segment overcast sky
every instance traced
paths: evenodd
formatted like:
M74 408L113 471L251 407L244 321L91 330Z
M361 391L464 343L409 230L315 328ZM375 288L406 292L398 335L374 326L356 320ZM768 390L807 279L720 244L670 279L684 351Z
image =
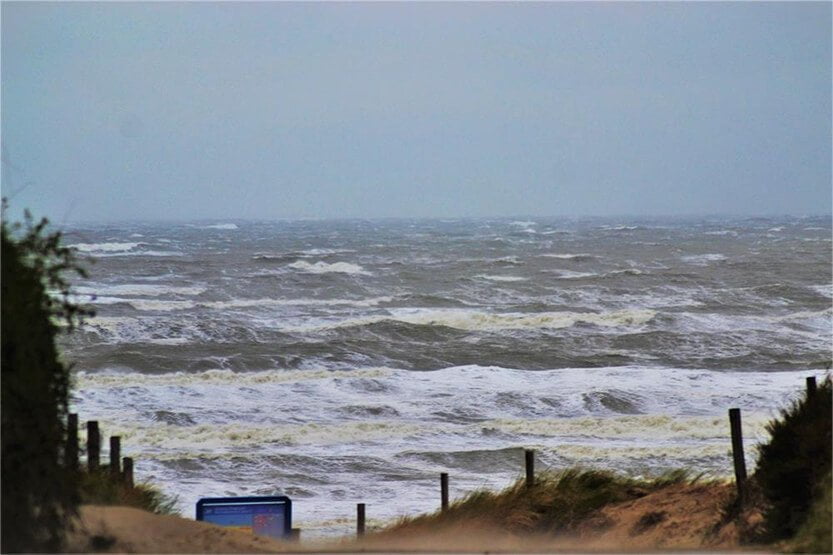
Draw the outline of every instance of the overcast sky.
M246 218L680 214L826 214L831 212L831 3L458 3L385 4L369 3L2 3L2 91L3 195L53 221Z

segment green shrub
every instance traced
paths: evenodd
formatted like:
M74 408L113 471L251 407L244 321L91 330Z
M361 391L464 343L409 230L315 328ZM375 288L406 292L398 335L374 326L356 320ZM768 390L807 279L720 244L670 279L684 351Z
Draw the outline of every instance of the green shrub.
M831 471L831 430L832 390L830 376L820 384L813 395L807 394L782 412L781 417L767 424L767 429L771 436L770 442L759 447L760 454L755 476L767 505L764 514L765 540L774 541L792 538L806 522L813 502L823 495L823 483Z
M58 322L63 318L70 330L83 312L69 301L69 287L63 278L64 272L74 270L84 274L75 264L71 252L60 245L60 233L46 233L46 219L34 226L27 213L27 226L7 226L4 218L2 225L2 275L0 283L2 288L2 399L0 403L2 422L2 529L0 548L3 552L38 551L60 551L64 529L75 512L78 500L76 479L64 470L62 461L69 386L69 370L59 359L54 340L59 331Z

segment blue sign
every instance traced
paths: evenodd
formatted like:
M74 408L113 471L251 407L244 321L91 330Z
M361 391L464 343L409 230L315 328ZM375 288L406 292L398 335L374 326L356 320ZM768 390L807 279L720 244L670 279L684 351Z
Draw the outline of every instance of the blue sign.
M281 539L289 538L291 533L291 500L285 496L262 496L254 497L207 498L200 499L196 505L196 519L222 526L237 529L258 535Z

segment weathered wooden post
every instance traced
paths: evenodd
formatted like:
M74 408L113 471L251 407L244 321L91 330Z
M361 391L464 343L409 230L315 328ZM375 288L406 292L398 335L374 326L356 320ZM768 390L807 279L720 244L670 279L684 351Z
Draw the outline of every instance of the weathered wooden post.
M134 486L133 465L133 459L130 457L124 457L123 460L123 475L122 473L123 480L126 485L131 488Z
M741 419L741 413L739 408L730 408L729 413L734 467L738 497L742 503L745 493L745 483L747 478L742 436Z
M816 393L817 387L816 377L807 377L806 382L807 396L810 397Z
M441 473L440 477L441 487L441 511L447 511L449 504L449 488L448 473Z
M534 450L528 449L525 452L526 488L531 488L535 485L534 464Z
M65 465L69 470L74 471L78 469L78 449L79 445L78 436L78 415L74 413L69 413L67 421L67 437L65 451Z
M357 536L362 537L365 533L365 529L366 507L365 503L357 503Z
M99 467L100 457L100 441L99 426L97 421L87 421L87 448L88 470L91 472L97 471Z
M120 462L121 458L120 447L120 436L110 436L110 470L111 476L114 480L118 480L121 474L121 467Z

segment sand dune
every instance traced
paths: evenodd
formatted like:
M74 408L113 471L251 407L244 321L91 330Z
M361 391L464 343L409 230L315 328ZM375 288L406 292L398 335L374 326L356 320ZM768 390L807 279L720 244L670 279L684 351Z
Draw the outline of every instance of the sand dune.
M137 509L122 507L85 506L81 512L82 524L71 536L68 552L186 553L340 552L635 552L681 550L720 551L744 550L739 543L739 521L724 518L723 509L733 497L733 485L720 483L703 484L675 484L634 500L607 506L580 524L569 537L542 534L522 536L505 532L479 522L458 522L453 525L433 527L425 525L368 535L360 541L348 539L325 542L282 542L179 517L154 515ZM742 526L754 525L761 515L749 514L743 516Z

